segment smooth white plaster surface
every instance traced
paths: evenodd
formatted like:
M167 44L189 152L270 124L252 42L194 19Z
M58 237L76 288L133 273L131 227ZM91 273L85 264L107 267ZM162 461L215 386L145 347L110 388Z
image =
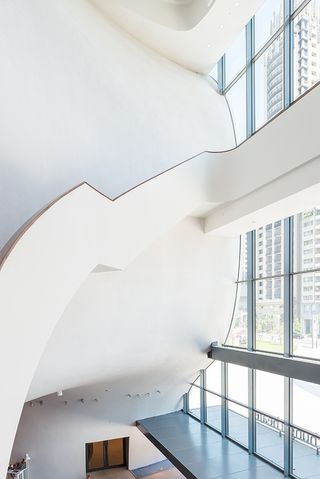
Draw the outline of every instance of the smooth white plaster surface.
M29 399L62 389L66 391L63 397L58 399L55 395L45 398L43 407L36 402L33 407L25 406L13 450L14 460L27 452L32 456L33 477L77 479L84 468L84 443L123 434L132 434L131 468L156 462L157 456L152 447L145 447L140 435L129 427L135 420L176 410L182 407L181 397L199 370L209 364L205 352L211 341L224 339L230 322L235 287L234 282L237 268L238 240L204 235L200 220L188 217L155 242L122 271L91 273L81 286L66 309L54 331L41 359L29 392ZM116 430L109 421L118 423ZM79 402L80 398L86 399L84 405ZM64 400L68 400L68 406L64 407Z
M112 203L85 186L64 198L52 208L23 236L5 264L0 276L0 313L7 321L5 334L1 337L2 376L9 389L15 391L14 397L4 398L1 416L4 434L1 461L3 471L6 465L22 405L25 399L33 374L46 343L69 301L87 275L97 264L122 269L158 237L200 205L218 199L225 202L228 197L235 198L253 190L255 185L260 186L305 163L319 152L319 137L314 119L314 106L319 100L319 88L315 90L235 151L221 156L218 162L213 162L211 156L204 155L147 183ZM15 337L15 346L20 352L19 356L12 356L11 343L6 340ZM306 110L309 114L301 126L302 136L298 135L299 119ZM245 170L253 173L244 176L240 169L241 160ZM10 371L6 365L7 357L11 358ZM251 204L256 208L260 200L256 198ZM271 192L268 197L269 205L274 201ZM223 170L222 157L228 159ZM31 339L39 346L33 349ZM292 137L286 125L294 131ZM16 376L19 376L19 388L17 388ZM312 179L304 182L304 189ZM284 134L279 133L281 125ZM230 192L225 186L230 184ZM237 233L236 227L232 232ZM299 192L298 181L296 187Z
M27 219L53 199L83 181L88 182L112 198L160 172L205 150L219 150L234 146L231 118L224 98L216 93L214 84L204 77L184 69L146 47L113 23L87 0L2 0L0 4L0 156L0 219L1 223L0 248Z
M137 188L113 203L87 185L82 186L67 195L43 214L21 238L3 265L0 276L0 316L6 319L0 341L1 376L9 391L14 391L14 395L1 397L0 420L2 426L0 433L1 446L0 457L0 472L5 470L18 421L33 375L45 346L68 303L88 274L99 264L114 268L123 269L159 236L167 231L206 199L208 192L208 180L201 158L199 162L190 162ZM14 338L14 348L20 354L12 354L12 342L7 338ZM10 369L6 366L10 357Z
M210 1L196 0L184 2L179 1L180 5L161 6L162 1L154 0L90 0L136 38L160 53L164 56L187 68L197 72L210 73L214 65L228 49L263 2L263 0L252 0L238 3L233 0L220 0ZM145 4L151 4L152 8L144 8Z
M19 461L24 455L28 444L28 452L31 458L30 465L30 477L37 479L85 479L86 475L85 456L85 443L117 438L122 437L129 437L129 468L134 469L160 461L164 458L157 448L156 449L135 426L123 424L123 418L130 418L130 411L128 407L124 410L117 409L116 416L121 414L121 423L112 421L115 412L109 406L107 402L99 403L91 402L86 404L74 403L64 406L63 401L57 404L49 406L45 404L41 407L38 403L33 407L25 406L23 411L12 457L12 461Z
M196 153L213 140L217 148L231 143L230 122L224 100L217 96L205 81L144 49L106 21L84 1L27 2L15 0L0 3L1 68L6 74L0 75L1 126L1 220L3 240L37 209L83 178L112 195L107 186L114 184L118 192L159 170L161 161L176 163L190 155L190 144ZM15 393L2 398L0 414L0 476L5 470L21 409L34 372L47 341L68 303L90 271L99 263L111 268L124 268L153 241L201 204L231 201L246 195L316 157L320 151L317 116L320 93L317 88L238 149L222 155L205 155L141 187L112 204L85 186L65 198L43 216L21 240L5 264L0 276L0 313L5 325L0 341L1 377L8 390ZM132 87L127 96L119 98L119 91L128 93L127 69L123 66L131 67ZM155 118L157 127L146 135ZM207 95L217 103L214 112ZM197 89L200 98L189 95ZM189 107L187 116L181 115ZM213 130L218 135L211 139ZM254 209L259 200L255 197ZM122 177L116 173L125 171Z
M135 377L135 391L139 392L142 384L147 392L150 380L154 389L161 389L157 382L160 376L168 389L179 383L184 389L193 376L207 361L204 352L213 340L224 340L231 316L237 264L238 240L204 235L200 220L188 217L142 253L122 271L90 274L71 300L55 329L43 354L29 390L28 399L39 397L58 390L98 383L105 380L112 390L114 382L121 387Z

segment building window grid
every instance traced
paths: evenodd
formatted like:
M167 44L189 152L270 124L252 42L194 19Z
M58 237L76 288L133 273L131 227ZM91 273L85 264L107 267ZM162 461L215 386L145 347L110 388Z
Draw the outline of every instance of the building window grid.
M248 403L246 404L236 399L229 397L228 390L228 364L221 361L221 393L206 388L198 384L193 384L192 386L200 389L202 401L200 405L200 415L198 416L193 414L189 407L188 392L183 396L183 411L206 426L247 450L251 454L255 455L264 461L272 465L277 469L283 472L285 477L290 477L300 479L294 472L293 461L293 445L296 443L301 443L313 449L315 454L320 455L320 435L319 435L293 423L292 419L293 399L291 378L284 378L284 418L277 417L271 414L257 408L255 402L255 379L256 371L248 368ZM278 464L257 451L256 438L256 428L257 424L262 425L269 428L283 437L284 448L283 468ZM229 409L228 406L229 403L248 411L248 440L246 444L234 437L230 431ZM205 398L207 394L213 395L221 400L220 413L220 427L208 422L207 415L207 406ZM203 375L205 384L206 370L202 370L201 373Z
M284 477L299 477L294 474L293 459L293 444L297 441L303 442L313 448L318 456L320 452L320 436L310 431L297 426L293 422L292 411L293 407L292 378L284 378L284 418L282 419L257 409L255 401L256 391L255 370L248 368L248 405L228 396L228 364L221 362L221 393L205 388L206 380L206 370L201 371L201 385L196 387L204 387L200 407L202 411L200 415L200 422L213 429L245 448L250 453L258 456L284 472ZM293 257L294 225L294 217L290 217L283 220L283 252L284 260L283 273L275 276L265 277L264 279L283 277L284 285L283 301L284 317L283 327L284 333L284 347L282 355L288 357L298 357L293 355L293 280L296 275L303 274L306 270L295 271ZM256 268L257 260L256 256L260 243L261 229L246 234L246 279L237 281L247 285L248 334L247 341L247 349L253 351L259 351L256 347L256 285L262 281ZM257 452L256 441L256 423L269 426L283 435L284 442L284 458L282 467ZM229 435L228 403L231 402L248 410L248 444L245 445ZM220 430L207 422L207 407L205 399L206 393L213 394L221 399ZM278 224L274 222L272 226L268 225L271 237L276 234ZM307 271L320 272L320 268ZM185 412L192 413L188 408L184 408ZM187 397L183 404L188 404Z
M279 27L262 47L255 53L255 40L254 36L255 28L255 16L250 20L246 26L246 64L244 67L229 84L226 84L226 76L225 72L226 64L226 58L224 54L218 63L218 89L220 93L225 95L240 79L244 75L246 75L246 138L248 138L257 131L275 116L292 104L295 99L293 92L293 61L294 39L294 29L293 24L295 19L305 8L313 0L305 0L296 6L294 0L283 0L283 19ZM273 91L272 98L268 114L268 118L263 124L256 127L255 79L255 66L258 59L267 51L269 47L277 47L276 41L278 41L279 55L273 70L273 77L268 84L269 89L275 84L277 89ZM302 81L308 82L301 72L299 96L306 92L311 87L306 84L303 86ZM280 86L275 76L282 77ZM300 42L307 42L301 35ZM308 51L301 45L301 52ZM317 81L313 81L311 86L317 84ZM305 23L303 17L300 22ZM300 70L304 67L300 65ZM281 101L281 107L278 106Z

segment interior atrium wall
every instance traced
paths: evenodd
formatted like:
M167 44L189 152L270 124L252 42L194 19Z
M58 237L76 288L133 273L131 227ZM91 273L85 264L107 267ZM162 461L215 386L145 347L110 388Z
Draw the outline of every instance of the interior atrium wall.
M210 364L205 353L211 340L225 338L232 312L238 256L238 239L216 237L204 234L201 221L194 218L186 218L133 261L125 270L91 273L73 298L55 329L41 360L29 392L29 400L52 393L42 398L43 405L36 399L25 405L14 445L12 459L17 460L27 452L32 458L32 473L34 477L75 479L84 474L84 443L125 435L132 437L131 467L138 467L161 459L151 446L146 447L144 438L131 427L135 420L182 409L181 397L199 369ZM64 389L64 396L58 399L55 392Z
M110 409L107 403L98 403L91 401L83 404L79 401L65 406L63 400L54 404L48 405L45 401L42 407L36 402L33 407L25 406L23 411L11 460L15 462L22 459L27 451L31 458L30 465L30 477L46 479L75 479L84 478L86 473L85 452L85 443L125 437L129 437L129 469L136 469L165 459L162 455L128 419L130 415L130 410L122 411L117 410L116 415L123 414L119 422L114 422L115 411Z
M2 132L0 140L1 161L0 182L1 195L0 212L1 227L0 246L33 214L57 196L85 180L112 198L142 181L207 149L218 150L234 146L231 118L225 99L215 91L214 83L171 62L141 44L114 24L96 8L86 0L31 0L27 2L19 0L4 0L0 6L1 55L0 78L0 127Z
M168 412L175 407L179 391L172 392L174 387L182 387L181 394L198 369L208 364L205 352L213 339L224 341L229 325L232 313L238 257L238 239L217 237L203 234L201 220L187 217L167 233L157 240L122 271L111 271L90 274L72 299L54 330L43 354L29 390L28 399L40 397L61 389L68 389L106 381L124 396L129 386L137 393L164 388L171 401L162 412ZM143 409L136 414L145 414ZM158 413L158 405L154 413Z

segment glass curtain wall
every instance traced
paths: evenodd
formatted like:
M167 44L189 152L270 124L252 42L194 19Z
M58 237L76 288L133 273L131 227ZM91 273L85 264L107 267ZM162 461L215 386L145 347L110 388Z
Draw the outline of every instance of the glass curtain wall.
M233 318L225 345L235 347L309 359L320 361L320 207L315 207L291 217L270 223L242 236L238 279L235 286L236 296Z
M320 472L320 421L318 412L320 400L320 385L291 379L257 370L251 370L241 366L215 361L204 371L204 381L205 387L200 386L199 380L193 384L188 394L189 398L189 408L187 412L207 426L240 445L284 472L288 476L300 479L317 478Z
M320 207L315 207L291 217L275 221L241 236L240 243L238 277L235 286L236 296L232 321L224 346L257 352L261 351L305 361L320 361ZM265 372L214 361L206 370L201 384L207 393L200 395L201 386L199 378L191 391L191 396L197 398L197 404L191 412L210 427L215 429L225 436L247 448L251 452L260 456L293 477L304 478L320 475L320 385L310 383ZM206 408L206 414L201 416L201 408ZM206 397L205 405L201 404L201 397Z
M309 89L320 81L320 0L266 0L235 41L212 70L218 82L220 92L226 95L233 118L237 145L239 144L273 118Z

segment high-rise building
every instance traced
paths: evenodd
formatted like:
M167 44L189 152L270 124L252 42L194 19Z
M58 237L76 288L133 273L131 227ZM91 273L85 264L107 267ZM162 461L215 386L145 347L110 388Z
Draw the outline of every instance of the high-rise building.
M266 57L266 66L265 70L266 76L266 91L267 99L266 103L267 111L267 120L269 120L283 109L283 35L281 34L271 45L268 49ZM271 37L279 28L283 21L283 13L281 7L279 12L274 12L273 17L270 23L270 35Z
M294 23L294 74L293 79L294 83L293 87L294 99L304 93L319 80L320 76L320 6L315 2L310 2L301 12L297 17Z
M317 347L319 330L320 312L320 272L312 272L320 267L320 208L313 208L296 216L295 226L295 267L296 271L306 271L306 273L296 275L294 289L294 310L296 318L297 336L299 332L310 337L313 347Z
M310 2L297 16L293 24L293 97L296 98L305 92L319 80L320 76L320 6L315 2ZM266 99L266 117L268 121L283 109L283 59L284 53L283 34L280 34L278 38L271 44L267 51L265 63ZM270 23L270 36L272 36L279 28L283 21L283 16L282 9L277 13L275 12Z
M320 12L319 5L315 2L310 2L297 16L293 24L293 94L295 98L301 95L317 82L320 76ZM295 304L297 336L304 334L311 335L315 344L314 336L318 336L320 311L320 274L308 273L301 277L297 275L295 287ZM295 227L295 243L296 257L300 259L299 270L309 270L320 266L320 210L314 209L297 216ZM277 275L282 272L283 258L282 238L283 228L280 221L265 226L257 231L257 276L267 277ZM265 62L266 100L266 118L269 120L283 109L283 37L281 33L268 49ZM256 294L257 300L266 309L267 304L273 302L273 311L278 317L277 300L283 300L282 282L280 278L270 278L258 281ZM278 29L283 20L282 9L277 13L275 12L270 23L270 33L271 37Z

